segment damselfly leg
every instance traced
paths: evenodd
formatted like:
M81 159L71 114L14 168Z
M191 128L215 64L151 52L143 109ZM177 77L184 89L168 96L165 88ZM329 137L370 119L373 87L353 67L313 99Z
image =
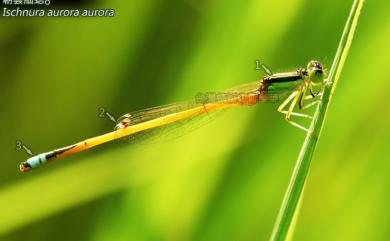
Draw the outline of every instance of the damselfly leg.
M290 124L294 126L307 132L309 131L309 129L293 121L291 121L291 116L295 116L302 117L310 119L312 119L312 116L306 114L294 112L293 111L298 102L298 108L301 110L305 110L319 103L319 100L315 100L305 105L304 104L304 100L309 100L321 95L322 94L318 94L314 96L310 94L310 95L305 96L305 92L307 92L307 87L303 86L297 90L292 93L277 109L279 113L285 114L285 120ZM289 102L290 104L287 110L285 108L288 106Z

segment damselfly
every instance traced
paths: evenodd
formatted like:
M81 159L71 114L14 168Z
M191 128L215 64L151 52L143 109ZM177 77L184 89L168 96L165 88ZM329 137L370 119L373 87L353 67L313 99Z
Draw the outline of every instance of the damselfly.
M177 122L225 109L230 107L244 105L250 106L265 101L275 102L285 98L277 110L284 114L287 122L303 130L308 131L305 127L291 120L291 116L311 118L311 116L293 111L297 105L300 110L304 110L318 103L316 100L306 104L305 100L312 99L319 95L320 92L315 93L314 86L322 86L325 74L321 63L317 61L310 61L306 68L300 68L295 71L272 74L268 68L263 67L267 73L261 80L221 92L207 93L198 95L191 101L156 107L132 113L129 113L120 118L115 130L106 134L91 138L66 147L57 149L31 157L26 161L21 163L19 167L22 173L37 168L48 162L74 154L104 143L122 138L136 135L138 133L155 128L164 127Z

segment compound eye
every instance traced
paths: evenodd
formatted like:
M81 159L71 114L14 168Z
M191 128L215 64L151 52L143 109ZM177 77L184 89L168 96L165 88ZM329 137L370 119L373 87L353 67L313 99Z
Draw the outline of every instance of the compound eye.
M315 61L310 61L308 64L307 68L308 70L312 69L315 65Z
M322 75L323 73L323 71L321 70L315 70L314 74L315 72L315 75Z
M313 60L309 62L308 67L307 67L309 71L314 71L316 73L321 73L323 72L323 68L321 63L318 61Z

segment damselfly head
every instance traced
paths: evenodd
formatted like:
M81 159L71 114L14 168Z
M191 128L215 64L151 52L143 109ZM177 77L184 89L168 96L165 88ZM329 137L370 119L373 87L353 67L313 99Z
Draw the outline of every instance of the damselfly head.
M324 70L322 64L318 61L313 60L308 63L307 70L309 78L312 82L318 83L323 81L324 75Z

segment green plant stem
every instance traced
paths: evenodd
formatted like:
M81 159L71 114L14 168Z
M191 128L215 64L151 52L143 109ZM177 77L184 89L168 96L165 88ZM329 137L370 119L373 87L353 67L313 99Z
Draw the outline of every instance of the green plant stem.
M295 214L297 215L296 211L299 201L302 197L302 195L311 160L314 152L322 129L326 114L327 109L333 94L351 45L353 37L364 1L365 0L354 0L349 16L345 25L331 69L325 83L322 97L313 117L310 127L296 162L290 181L277 217L271 237L270 241L282 241L286 240L287 234L292 230L291 224Z

